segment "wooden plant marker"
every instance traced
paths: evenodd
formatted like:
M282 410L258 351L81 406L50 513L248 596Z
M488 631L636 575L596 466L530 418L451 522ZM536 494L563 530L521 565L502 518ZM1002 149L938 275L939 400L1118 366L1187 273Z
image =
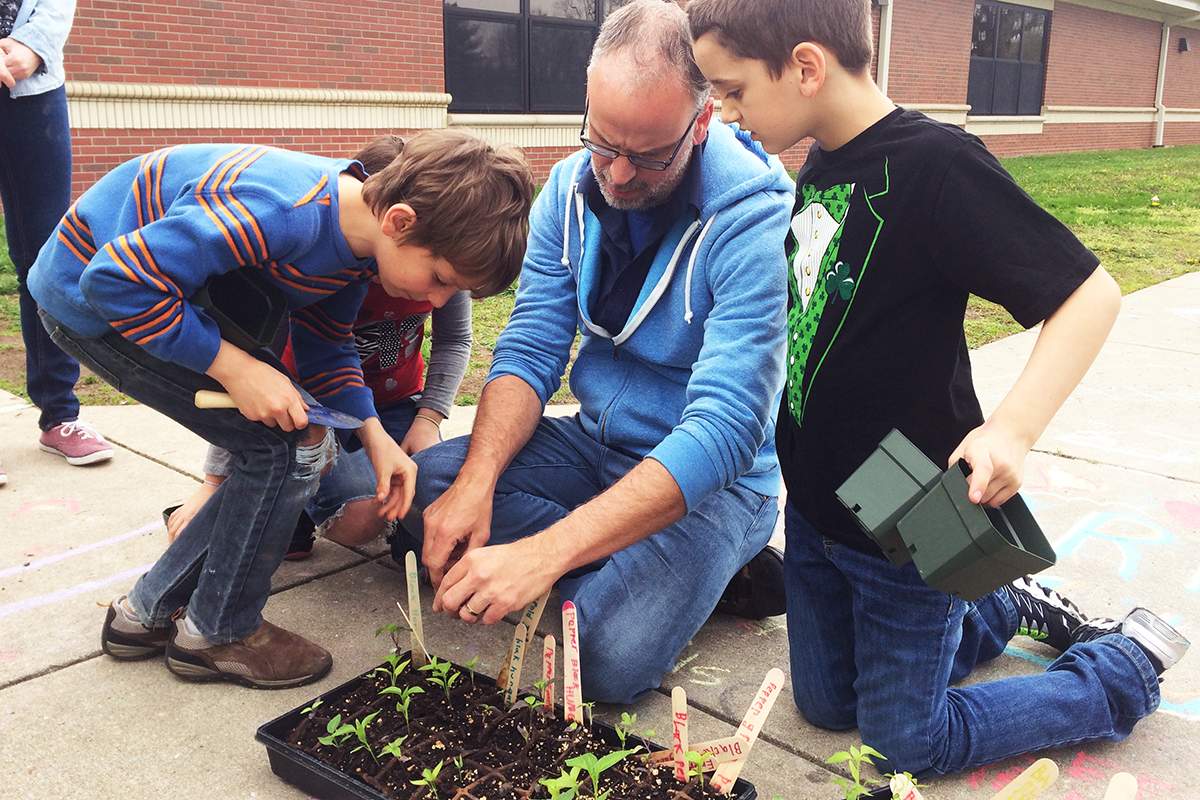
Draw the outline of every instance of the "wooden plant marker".
M992 797L991 800L1032 800L1056 782L1059 775L1059 768L1055 762L1045 757L1036 761L1016 778Z
M565 601L562 608L563 650L564 665L563 670L563 695L565 720L569 722L573 721L581 725L585 724L582 702L578 622L577 610L573 602Z
M497 686L503 690L506 707L510 707L516 702L525 655L529 643L534 637L536 630L549 596L548 592L527 606L515 627L513 640L509 650L509 658L497 679Z
M1103 800L1135 800L1138 792L1138 782L1135 776L1129 773L1121 772L1114 775L1109 784Z
M907 775L901 774L891 776L889 787L897 800L924 800L923 796Z
M542 669L542 681L544 682L543 697L544 708L548 714L553 715L555 698L554 693L556 638L552 635L548 635L544 638Z
M414 667L424 666L430 662L424 643L422 614L419 582L416 557L415 552L410 550L405 554L405 568L409 609L409 613L406 617L411 630L411 639L412 663Z
M741 740L744 752L740 759L722 764L718 767L711 781L712 788L721 793L729 794L748 759L749 753L768 715L784 684L784 676L780 668L772 668L766 675L735 736Z
M676 780L682 783L687 783L689 767L686 754L689 750L688 731L688 713L686 691L681 687L677 686L672 689L672 750Z
M745 751L741 739L736 736L731 736L706 741L690 745L690 749L708 756L701 769L706 772L712 772L721 764L737 760L743 757ZM674 761L674 754L673 749L665 749L652 752L646 758L650 764L666 764Z

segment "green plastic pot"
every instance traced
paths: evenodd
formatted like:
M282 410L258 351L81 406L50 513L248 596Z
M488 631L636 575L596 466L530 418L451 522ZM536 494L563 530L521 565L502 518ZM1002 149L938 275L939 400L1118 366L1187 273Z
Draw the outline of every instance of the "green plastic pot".
M904 544L923 579L928 585L967 600L975 600L1020 577L1042 571L1055 563L1056 555L1024 501L1017 494L998 509L972 503L968 498L968 465L961 461L942 474L937 484L899 520L897 527Z
M858 523L894 564L901 566L911 561L909 552L897 528L898 521L915 506L928 490L936 485L941 473L922 451L897 430L892 430L866 460L836 491L837 497L855 517Z

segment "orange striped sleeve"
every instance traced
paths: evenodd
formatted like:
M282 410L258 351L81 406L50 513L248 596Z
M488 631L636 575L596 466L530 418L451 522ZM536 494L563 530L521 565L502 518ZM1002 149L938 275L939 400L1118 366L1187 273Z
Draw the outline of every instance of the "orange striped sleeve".
M176 283L168 276L160 270L158 266L144 241L140 231L134 231L131 235L145 259L148 267L152 275L155 275L168 285L170 293L182 297L182 292Z
M145 269L133 251L129 244L127 236L119 236L117 241L124 252L135 269L142 274L160 291L164 293L171 293L165 284Z
M64 232L60 229L57 235L58 239L78 258L85 264L90 263L90 259L84 256L68 238Z
M111 242L104 244L103 250L125 274L131 282L139 284L145 284L121 259L117 253Z
M167 297L162 300L153 307L134 316L119 320L114 321L110 323L114 328L125 327L136 324L160 311L166 305L177 301L172 297Z
M328 180L328 175L323 175L315 186L310 189L306 194L295 203L293 207L299 207L311 201L324 187Z
M219 159L201 179L197 184L194 194L196 199L205 213L222 234L240 266L246 265L243 255L238 249L228 230L204 197L207 182L214 172L228 160L236 158L245 152L245 148L240 148Z
M180 302L176 297L169 307L153 319L138 326L121 334L127 338L133 337L142 332L153 328L180 311Z
M263 148L251 158L243 162L231 176L225 187L225 191L231 204L240 211L243 217L251 227L258 243L261 259L265 260L269 257L263 233L253 213L240 202L233 194L232 187L234 183L244 170L266 153L267 149Z
M139 346L143 346L151 341L168 332L180 324L183 319L183 315L180 314L168 325L161 330L142 339L136 342Z

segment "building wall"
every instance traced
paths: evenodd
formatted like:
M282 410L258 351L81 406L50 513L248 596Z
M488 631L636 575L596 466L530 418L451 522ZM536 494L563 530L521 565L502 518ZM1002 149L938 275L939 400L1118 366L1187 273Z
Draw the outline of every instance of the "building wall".
M1188 28L1173 26L1170 31L1167 61L1167 76L1164 88L1164 105L1169 108L1187 108L1200 109L1200 28ZM1188 53L1178 53L1179 38L1187 38L1191 47Z
M400 90L442 92L444 86L441 0L289 0L285 3L238 0L162 0L130 3L125 0L79 0L66 56L71 78L75 80L359 89Z
M1048 105L1087 106L1148 107L1154 104L1162 26L1157 22L1057 1L1051 17L1044 104Z
M973 0L922 0L918 2L900 2L893 11L892 40L889 74L889 96L900 104L911 105L923 103L958 104L966 102L974 4Z
M1154 123L1135 123L1121 124L1099 123L1095 124L1046 124L1041 134L1024 136L985 136L981 137L989 149L998 156L1008 156L1094 150L1146 148L1153 145Z

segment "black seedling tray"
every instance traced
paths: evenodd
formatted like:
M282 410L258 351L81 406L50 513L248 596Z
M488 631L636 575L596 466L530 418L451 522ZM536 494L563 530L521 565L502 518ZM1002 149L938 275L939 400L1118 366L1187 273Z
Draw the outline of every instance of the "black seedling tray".
M256 739L265 745L272 771L285 781L318 800L387 800L386 795L289 743L288 736L304 719L302 711L319 699L327 706L332 707L340 700L351 693L374 672L373 668L262 725L256 733ZM614 727L596 720L592 726L593 736L616 749L622 747ZM733 800L757 800L757 792L753 784L739 778L735 783L730 796ZM494 689L495 681L483 675L476 674L474 683ZM661 745L649 742L651 749L666 749ZM559 718L563 717L563 707L555 706ZM467 673L467 668L454 664L455 668ZM411 653L406 653L401 658L410 658ZM588 800L585 794L579 800Z

